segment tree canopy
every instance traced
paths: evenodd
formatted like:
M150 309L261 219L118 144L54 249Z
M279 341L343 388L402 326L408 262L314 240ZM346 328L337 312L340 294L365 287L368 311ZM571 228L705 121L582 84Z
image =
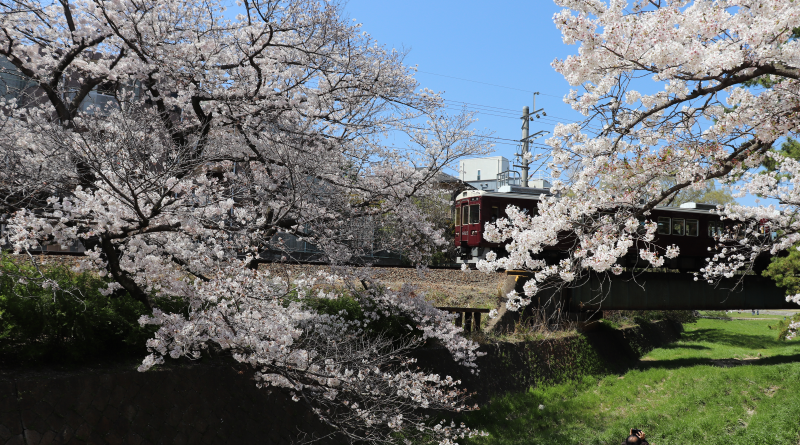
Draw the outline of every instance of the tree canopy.
M729 201L719 211L721 217L746 227L747 236L718 235L717 248L702 271L702 278L712 282L750 268L759 254L775 254L792 246L800 239L800 221L796 218L800 197L797 160L773 148L783 139L797 135L799 110L800 48L795 26L800 18L800 4L779 0L692 0L592 1L556 0L564 9L553 17L565 44L578 46L578 52L551 64L575 88L564 99L587 118L584 122L558 125L547 143L552 149L546 165L556 178L568 171L570 180L555 180L553 185L560 197L543 197L537 216L511 212L508 219L487 228L487 239L508 243L508 255L479 264L480 269L531 269L537 274L509 304L525 302L544 288L569 286L588 271L621 273L618 259L632 250L655 268L681 253L676 245L661 249L653 243L657 226L649 217L651 210L691 194L710 189L716 183L732 189L735 196L749 194L775 199L780 205L745 206ZM547 246L568 246L568 257L558 264L547 264L536 256ZM756 236L760 224L769 226L778 237ZM759 170L764 162L774 167L763 174Z
M473 432L459 426L437 425L421 414L420 408L463 410L464 394L452 380L415 371L405 353L428 338L438 338L464 366L474 367L477 345L462 338L447 316L408 290L389 291L361 276L277 277L255 270L254 258L288 234L316 245L334 265L349 262L368 249L392 248L421 263L444 238L419 206L420 199L440 196L430 181L444 168L464 156L484 153L488 147L481 135L470 130L470 114L447 115L441 97L416 83L414 69L403 65L404 53L379 45L355 23L343 18L339 3L319 0L244 0L236 17L226 16L224 2L185 0L60 1L14 0L0 4L0 73L4 82L0 107L0 215L8 215L9 239L17 252L28 253L47 244L82 244L88 252L80 267L110 278L105 295L128 294L153 310L140 321L160 326L141 369L148 369L166 356L195 358L210 346L230 351L235 359L256 367L261 383L286 388L347 439L392 442L416 435L446 443ZM365 229L391 217L396 235L386 246L358 243ZM361 319L314 309L315 302L351 298ZM383 336L371 322L389 317L404 317L406 329L400 340ZM156 296L181 299L187 311L175 313L155 307ZM393 132L404 145L397 148L385 141ZM39 278L45 287L59 285L43 275ZM355 280L365 286L347 288Z

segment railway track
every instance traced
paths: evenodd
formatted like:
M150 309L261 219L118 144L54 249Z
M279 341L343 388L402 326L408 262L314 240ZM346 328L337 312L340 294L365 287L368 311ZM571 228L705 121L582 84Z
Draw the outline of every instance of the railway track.
M413 266L401 265L370 266L374 277L391 288L398 288L406 284L414 286L417 291L438 306L453 307L495 307L500 287L505 277L505 273L497 272L488 274L473 270L465 272L458 267L429 266L426 270L420 270ZM302 273L314 274L319 270L324 270L330 267L327 263L294 263L260 262L259 269L287 272L293 277ZM36 256L43 257L44 263L72 263L85 255L81 252L37 252Z

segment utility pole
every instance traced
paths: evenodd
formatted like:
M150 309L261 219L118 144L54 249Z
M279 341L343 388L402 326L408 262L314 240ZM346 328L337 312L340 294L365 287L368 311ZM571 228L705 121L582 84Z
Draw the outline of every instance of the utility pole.
M529 152L529 143L530 139L548 132L544 131L539 131L529 136L529 122L533 120L533 114L537 118L541 117L537 113L542 112L542 115L546 116L546 114L543 110L543 108L537 110L535 106L535 96L540 93L536 92L533 95L533 105L534 111L530 112L529 107L525 106L523 108L523 115L521 119L523 120L522 129L522 144L520 156L521 164L520 166L522 170L521 178L523 187L529 187L529 167L530 161L527 156Z
M522 139L521 158L522 174L522 187L529 187L528 177L529 175L529 160L527 156L529 149L529 108L524 105L523 110Z

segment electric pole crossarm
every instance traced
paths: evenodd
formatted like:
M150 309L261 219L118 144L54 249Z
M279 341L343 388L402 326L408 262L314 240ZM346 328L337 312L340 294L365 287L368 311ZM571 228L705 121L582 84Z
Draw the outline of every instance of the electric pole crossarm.
M538 132L528 136L527 138L522 140L521 142L538 136L547 133L549 133L549 131L548 131L540 130L542 131L538 131Z

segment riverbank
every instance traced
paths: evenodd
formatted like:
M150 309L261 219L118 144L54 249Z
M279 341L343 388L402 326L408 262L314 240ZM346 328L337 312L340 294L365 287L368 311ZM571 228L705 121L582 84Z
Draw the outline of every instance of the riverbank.
M702 319L687 325L679 341L655 348L643 356L634 367L622 373L603 376L586 376L559 384L534 387L512 394L493 398L484 409L466 416L465 423L490 431L491 437L470 442L476 444L564 444L619 444L631 427L645 430L652 444L693 444L748 445L754 443L772 445L796 445L800 436L800 341L783 342L776 340L776 331L769 329L770 320L735 320L729 321Z

